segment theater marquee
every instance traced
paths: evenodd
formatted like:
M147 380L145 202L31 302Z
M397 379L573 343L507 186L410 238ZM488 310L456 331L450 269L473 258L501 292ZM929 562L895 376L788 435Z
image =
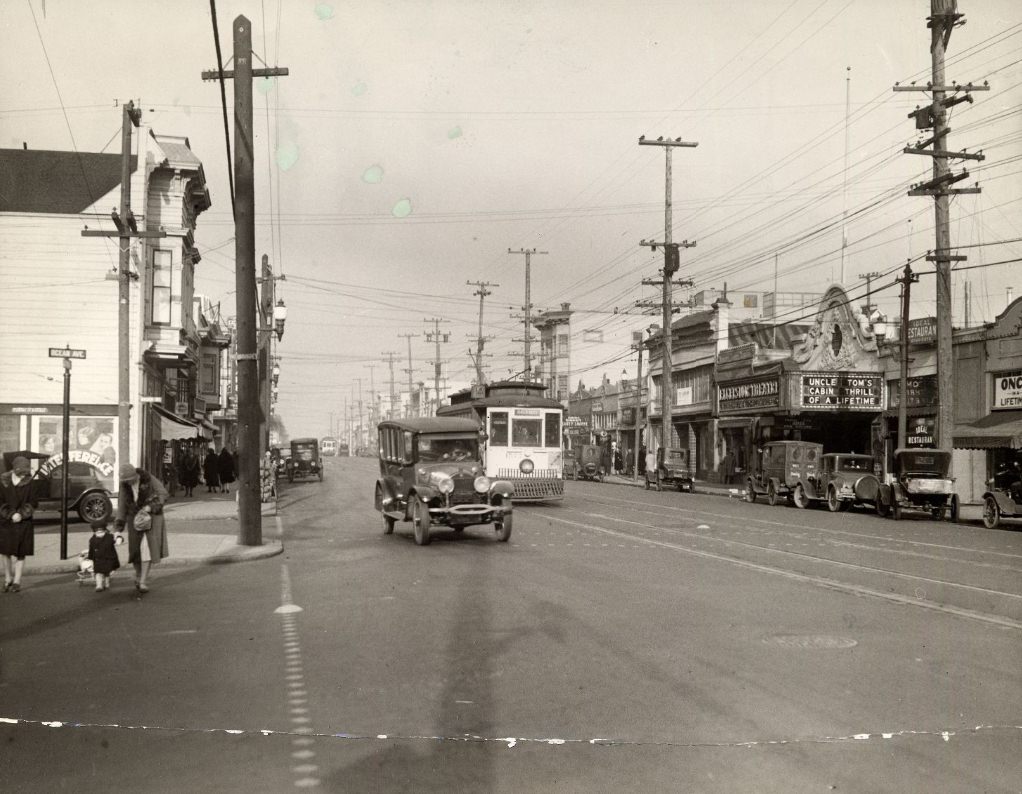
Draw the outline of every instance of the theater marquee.
M718 412L722 414L747 412L752 409L775 408L779 407L779 380L777 376L735 383L719 384L717 388L718 402Z
M800 407L806 409L830 409L876 411L883 410L883 377L881 373L833 372L803 372L798 374L799 383L798 396Z

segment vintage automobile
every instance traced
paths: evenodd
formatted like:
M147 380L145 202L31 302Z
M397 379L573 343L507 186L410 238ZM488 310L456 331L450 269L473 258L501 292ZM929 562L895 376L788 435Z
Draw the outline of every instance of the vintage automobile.
M804 509L816 501L825 501L830 512L838 512L857 505L868 504L872 507L876 504L880 481L874 472L875 462L871 455L850 453L829 453L821 455L818 470L799 480L792 494L794 506Z
M578 446L575 450L574 471L574 479L603 482L607 472L603 464L603 447L599 445L586 444Z
M105 487L92 466L84 462L72 460L68 466L68 511L76 511L82 522L108 521L113 513L111 494ZM62 466L57 466L45 474L41 472L38 465L33 462L33 468L39 500L38 511L62 511ZM14 458L20 456L42 463L52 457L48 454L29 451L3 452L5 470L11 470Z
M948 516L951 521L957 522L959 515L959 502L954 490L954 479L948 477L952 453L948 450L921 448L900 448L895 451L893 479L890 483L881 483L876 502L876 512L882 516L890 515L898 521L906 509L924 511L939 521Z
M679 491L689 490L690 494L693 490L693 474L690 462L690 451L686 449L658 448L656 455L656 466L651 469L647 466L645 477L645 486L647 490L654 488L658 491L668 485L675 485Z
M983 505L982 520L985 527L989 529L997 528L1003 518L1015 518L1022 519L1022 473L1019 462L1001 467L987 483L989 487L983 496Z
M512 500L514 489L510 481L486 477L480 457L480 431L475 419L448 417L430 417L388 420L378 425L380 472L375 488L375 507L383 514L384 534L391 534L397 521L412 522L415 543L423 547L431 542L431 528L436 525L447 526L458 532L471 525L492 524L499 542L508 542L513 526Z
M291 440L290 447L291 453L287 463L287 475L289 483L299 478L318 478L321 482L323 478L323 468L319 452L319 441L315 438L300 438Z
M816 476L822 451L822 444L813 442L787 440L767 442L761 450L759 471L751 472L746 481L745 500L751 503L755 502L758 495L765 494L770 505L776 505L783 497L791 504L794 500L794 492L799 482Z

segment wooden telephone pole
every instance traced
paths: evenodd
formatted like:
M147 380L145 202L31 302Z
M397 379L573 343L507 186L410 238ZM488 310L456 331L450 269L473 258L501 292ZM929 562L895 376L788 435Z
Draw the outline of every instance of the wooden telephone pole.
M932 102L908 114L908 118L915 118L917 130L933 130L931 137L902 150L907 154L930 156L933 160L933 177L928 181L916 185L908 192L908 196L932 196L935 201L936 248L926 259L936 264L936 300L938 415L936 438L939 449L951 449L954 415L954 396L952 334L951 262L966 260L966 255L951 255L949 210L951 195L979 193L981 188L951 188L952 184L969 177L967 169L956 175L950 171L949 159L984 161L984 154L949 151L948 141L947 109L962 102L974 102L970 91L989 90L989 85L945 85L945 53L953 28L964 23L964 15L957 12L957 0L931 0L931 13L926 24L931 30L931 82L924 86L894 86L894 92L921 91L932 93ZM901 396L902 404L906 400L905 385L903 381ZM904 349L908 340L903 337L901 343Z
M435 357L433 361L434 369L434 396L437 408L441 405L440 386L443 362L440 353L440 346L441 342L448 343L450 334L447 332L440 333L439 328L439 324L445 321L440 318L435 317L431 319L422 320L427 323L433 323L435 329L431 332L427 331L425 335L427 342L435 342Z
M651 247L654 252L659 245L663 247L665 256L662 283L663 292L662 303L663 320L662 335L663 350L662 359L662 379L661 384L662 424L661 447L665 450L671 446L673 369L672 360L672 278L680 266L679 248L695 247L696 243L686 240L679 244L672 242L672 154L674 147L695 148L699 143L683 141L679 138L673 140L661 138L654 141L641 136L638 144L664 147L666 156L665 215L665 237L663 243L642 240L639 245Z
M234 79L235 126L234 130L235 238L238 423L239 497L239 545L261 546L260 420L256 310L254 156L252 82L254 77L287 76L287 68L252 68L252 45L251 24L245 16L237 16L233 23L233 54L235 69L231 71L202 71L202 80Z
M122 121L121 177L120 210L110 213L117 231L107 231L86 229L82 231L82 237L119 237L118 286L118 411L117 456L118 465L131 462L130 438L130 282L139 276L130 272L130 242L132 238L166 238L166 231L139 231L131 207L131 159L132 127L138 127L141 119L141 111L130 100L123 108Z
M523 324L525 329L524 342L524 381L530 381L532 377L531 362L531 312L532 308L531 299L531 255L547 255L548 251L538 251L534 248L515 251L509 248L507 254L520 254L525 256L525 299Z
M480 297L479 307L477 343L476 353L473 360L476 369L477 377L476 384L483 385L486 381L482 366L483 350L486 341L492 337L483 337L483 311L484 299L493 293L485 288L491 286L499 287L500 285L487 282L477 281L478 282L466 281L466 285L475 285L479 289L472 294Z

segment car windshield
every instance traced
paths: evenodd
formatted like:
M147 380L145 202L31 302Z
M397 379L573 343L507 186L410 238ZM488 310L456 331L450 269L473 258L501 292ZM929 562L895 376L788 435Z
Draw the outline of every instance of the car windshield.
M873 469L873 463L872 458L844 457L839 458L837 467L839 471L848 472L871 472Z
M293 454L300 460L308 461L313 459L315 450L315 447L310 445L302 445L293 449Z
M423 462L461 461L478 459L478 443L476 438L455 438L420 435L418 439L418 459Z
M668 462L679 463L684 463L686 459L686 450L678 450L668 449L666 455Z
M898 460L899 467L902 472L926 473L944 476L948 471L950 460L950 456L947 452L934 450L919 450L900 453Z

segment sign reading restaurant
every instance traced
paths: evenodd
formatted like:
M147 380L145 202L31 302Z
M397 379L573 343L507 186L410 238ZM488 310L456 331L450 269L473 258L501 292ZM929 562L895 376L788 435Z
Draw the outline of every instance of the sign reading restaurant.
M779 380L777 376L738 383L721 384L717 386L718 404L718 410L721 414L747 411L751 409L766 408L775 408L779 406Z
M799 382L798 398L800 407L810 409L883 410L883 377L881 373L833 372L803 372L798 374Z
M994 374L993 394L994 398L993 410L1016 409L1022 409L1022 370Z

